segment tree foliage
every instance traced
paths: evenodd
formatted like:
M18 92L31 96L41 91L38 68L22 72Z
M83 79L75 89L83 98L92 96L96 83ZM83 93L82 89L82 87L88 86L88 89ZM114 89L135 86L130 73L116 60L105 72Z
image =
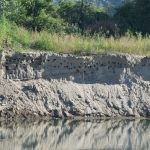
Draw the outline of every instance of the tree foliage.
M109 16L107 14L106 10L99 7L97 7L92 3L88 3L84 0L75 2L71 1L61 0L59 1L58 5L54 4L52 0L2 0L1 4L2 3L0 11L11 21L13 21L18 25L20 25L26 27L26 28L39 31L45 29L51 31L55 31L60 32L60 31L65 29L66 33L70 27L69 28L70 24L72 29L71 33L75 28L75 31L79 30L83 32L84 29L89 25L94 24L98 22L104 20L102 21L108 20Z
M7 12L4 6L1 10L1 12L6 12L2 14L6 15L4 16L7 18L11 21L13 21L18 25L20 25L26 27L26 28L39 31L43 29L50 30L60 31L62 27L63 22L60 18L57 12L58 7L50 0L9 0L9 1L7 0L7 2L5 5L7 4L7 10L8 8Z
M17 25L22 26L28 29L33 30L39 31L43 30L47 30L50 32L60 32L62 31L68 33L77 32L81 32L82 34L87 30L91 31L93 35L95 31L96 32L102 32L105 34L114 36L116 32L116 29L120 28L122 35L128 30L136 34L136 32L140 32L144 35L148 33L150 34L150 0L124 0L124 4L116 8L116 12L112 18L107 13L106 8L98 7L93 4L88 2L85 0L58 0L58 3L56 4L51 0L0 0L0 15L3 16L9 20L16 23ZM109 34L106 33L109 32Z
M124 30L125 31L127 31L129 28L133 33L140 32L144 35L148 33L149 35L150 33L150 0L126 0L123 5L117 8L116 7L116 12L114 16L114 19L118 20L121 23Z
M67 2L63 0L61 0L59 3L59 11L58 9L59 14L65 21L70 23L72 24L76 24L81 30L82 31L88 26L92 24L94 24L100 21L105 21L109 19L109 17L105 9L101 7L97 7L92 3L88 3L84 0L80 1L78 1L75 3L71 1L69 2Z

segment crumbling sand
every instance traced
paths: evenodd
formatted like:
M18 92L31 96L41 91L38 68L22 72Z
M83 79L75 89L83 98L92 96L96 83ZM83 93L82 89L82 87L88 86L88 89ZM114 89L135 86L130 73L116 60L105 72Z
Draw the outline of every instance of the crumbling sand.
M0 114L1 118L14 119L16 118L23 119L59 117L61 118L66 117L71 118L77 116L108 117L149 117L150 115L150 57L125 54L114 54L108 53L100 55L88 56L77 56L69 54L48 53L40 52L42 53L34 52L26 52L22 53L9 51L4 51L0 53Z

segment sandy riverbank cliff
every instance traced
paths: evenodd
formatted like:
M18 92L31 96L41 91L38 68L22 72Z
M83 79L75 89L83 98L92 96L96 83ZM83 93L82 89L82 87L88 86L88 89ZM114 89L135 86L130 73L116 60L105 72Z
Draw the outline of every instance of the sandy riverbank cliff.
M58 117L60 118L67 117L71 118L77 116L106 117L150 117L150 57L125 54L115 54L107 53L99 55L87 56L80 56L68 54L61 54L49 52L26 52L22 53L9 51L2 51L0 54L0 118L4 118L8 119L19 118L23 119L30 118L41 118Z

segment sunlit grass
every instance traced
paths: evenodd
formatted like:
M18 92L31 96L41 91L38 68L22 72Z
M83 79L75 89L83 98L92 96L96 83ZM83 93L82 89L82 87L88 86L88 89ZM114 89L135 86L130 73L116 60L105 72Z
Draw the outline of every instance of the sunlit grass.
M9 24L6 20L1 20L0 23L0 50L11 49L15 50L16 51L49 51L69 53L86 53L93 54L102 53L106 51L134 54L145 55L150 55L150 38L149 36L145 37L143 37L139 34L135 37L127 35L123 37L117 38L112 37L108 38L105 38L105 36L93 35L95 36L89 36L85 37L80 34L74 34L68 35L64 33L48 33L47 31L35 32L27 30L26 29L22 27L18 27L14 25Z

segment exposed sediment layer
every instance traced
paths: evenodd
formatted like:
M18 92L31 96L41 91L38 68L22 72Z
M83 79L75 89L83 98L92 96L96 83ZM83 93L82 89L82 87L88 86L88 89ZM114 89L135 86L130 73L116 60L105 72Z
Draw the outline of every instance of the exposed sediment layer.
M35 52L26 52L22 53L9 51L4 51L0 53L0 117L12 119L15 118L19 118L26 119L24 118L53 117L68 117L81 116L104 117L150 117L150 57L122 54L110 54L108 53L100 55L88 56L77 56L69 54L46 53L42 52L41 53Z

